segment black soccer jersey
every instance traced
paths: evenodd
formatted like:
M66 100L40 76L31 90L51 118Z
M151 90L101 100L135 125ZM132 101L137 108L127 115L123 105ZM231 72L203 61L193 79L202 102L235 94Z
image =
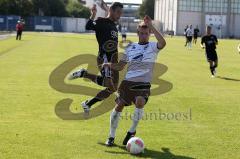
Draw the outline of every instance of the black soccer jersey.
M102 56L105 54L109 57L111 57L111 55L118 52L118 31L114 22L108 18L100 18L95 21L91 20L91 19L87 22L86 27L87 30L93 30L96 32L96 36L99 46L99 55Z
M199 30L200 29L196 28L194 30L194 35L195 37L198 36Z
M218 41L216 36L211 34L212 35L206 35L202 37L201 44L205 43L203 44L205 44L206 52L215 52L216 48L216 44Z

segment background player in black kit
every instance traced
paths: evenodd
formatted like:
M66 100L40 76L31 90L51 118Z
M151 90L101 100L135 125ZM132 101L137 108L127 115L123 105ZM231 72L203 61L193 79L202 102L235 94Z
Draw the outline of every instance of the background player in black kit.
M215 78L216 73L216 69L218 65L218 58L216 50L216 46L218 43L217 37L211 33L212 29L210 26L209 27L208 25L206 30L207 34L206 35L202 37L201 44L202 48L205 48L206 52L206 56L208 61L210 65L210 70L213 78L214 76Z
M92 9L92 14L86 25L86 30L94 30L96 34L97 42L98 40L99 50L97 60L98 67L101 73L101 76L88 73L86 69L82 69L76 72L72 73L69 77L69 79L83 78L87 78L101 86L107 87L107 88L98 93L95 97L82 103L83 108L85 113L87 113L90 111L90 107L94 104L105 99L117 90L118 83L119 77L119 71L112 70L108 67L102 68L101 65L109 62L114 63L118 63L118 31L116 27L116 23L120 18L122 14L123 5L118 2L113 2L109 9L105 3L102 0L100 5L104 10L108 11L108 16L105 18L99 18L94 21L97 11L95 4Z
M195 29L194 27L194 37L193 35L194 39L193 41L196 45L197 41L198 35L200 31L198 27L198 24Z

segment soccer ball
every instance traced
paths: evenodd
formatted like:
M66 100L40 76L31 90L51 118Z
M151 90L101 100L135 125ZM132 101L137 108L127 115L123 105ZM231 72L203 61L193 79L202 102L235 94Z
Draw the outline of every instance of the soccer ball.
M128 151L132 154L139 154L144 152L144 144L143 140L137 137L132 137L128 142L126 146L127 150Z

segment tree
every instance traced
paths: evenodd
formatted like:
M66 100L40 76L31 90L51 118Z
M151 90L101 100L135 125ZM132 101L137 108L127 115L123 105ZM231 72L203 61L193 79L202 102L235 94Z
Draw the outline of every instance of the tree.
M48 16L67 16L67 13L65 5L66 1L62 0L32 0L34 5L34 11L35 15Z
M13 15L17 15L26 16L33 15L33 4L31 0L0 0L0 14L5 15L11 14Z
M67 6L67 9L69 16L73 17L84 18L89 18L90 16L90 9L84 6L80 3L78 1L70 0L69 1L69 2Z
M49 16L56 16L60 17L60 16L64 17L62 16L67 16L67 13L66 8L64 2L64 0L48 0L49 8L50 8L50 12Z
M139 9L139 16L142 18L146 15L150 16L153 20L154 18L154 10L155 0L144 0L142 4Z

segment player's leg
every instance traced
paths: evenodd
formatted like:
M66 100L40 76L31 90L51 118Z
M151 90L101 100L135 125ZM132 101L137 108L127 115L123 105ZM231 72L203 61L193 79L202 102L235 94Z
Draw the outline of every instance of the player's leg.
M136 132L136 129L140 120L142 119L144 112L144 105L146 104L146 100L145 98L141 96L137 96L135 101L135 105L136 107L135 106L134 114L132 120L132 124L124 139L123 144L124 145L126 145L130 138L134 136L135 136Z
M19 31L17 31L16 40L18 40L19 35Z
M19 40L21 40L22 35L22 31L20 31L19 36Z
M192 37L190 37L189 40L189 49L193 48L192 47Z
M214 71L213 72L215 77L217 72L216 69L218 66L218 60L217 57L214 61L214 67L213 65Z
M101 75L102 78L103 76L102 81L98 81L98 82L103 82L102 86L108 87L107 88L101 91L93 98L89 100L83 102L82 105L82 106L84 110L84 112L88 113L90 109L92 106L93 105L98 102L101 101L105 100L107 98L117 90L119 79L119 72L117 71L112 70L111 73L112 71L111 76L111 78L108 78L104 77L104 72L102 77ZM98 83L100 84L102 83Z
M186 35L185 38L185 45L184 45L186 48L188 41L188 39Z
M68 78L69 80L73 80L79 78L86 78L97 84L101 86L103 86L103 80L104 80L102 76L97 75L89 73L87 70L82 68L82 69L79 70L70 74ZM101 66L103 62L103 60L99 55L97 58L97 64L100 71L102 70Z
M210 60L208 60L210 67L210 71L212 75L213 78L214 76L214 61Z
M118 125L122 110L123 110L125 103L119 100L118 101L110 116L110 130L109 137L106 142L105 144L108 146L112 146L114 145L114 141L116 133L116 128L117 130Z
M82 105L83 108L85 113L89 113L90 110L92 106L98 102L105 100L107 98L117 90L112 90L109 88L107 88L101 91L94 97L90 99L83 102ZM119 84L115 83L114 85L117 89L117 85Z

